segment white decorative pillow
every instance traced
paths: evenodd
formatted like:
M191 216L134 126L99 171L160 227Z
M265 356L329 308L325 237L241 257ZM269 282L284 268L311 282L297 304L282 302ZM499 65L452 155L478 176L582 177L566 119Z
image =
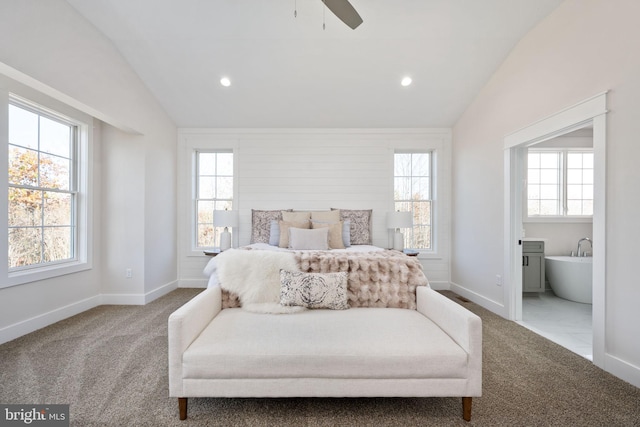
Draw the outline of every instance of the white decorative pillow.
M281 289L280 296L280 304L284 306L300 306L310 308L325 308L339 310L348 309L347 282L347 272L327 273L306 273L283 270L280 270Z
M296 228L292 227L287 230L289 231L288 248L296 250L329 250L329 228L308 229Z

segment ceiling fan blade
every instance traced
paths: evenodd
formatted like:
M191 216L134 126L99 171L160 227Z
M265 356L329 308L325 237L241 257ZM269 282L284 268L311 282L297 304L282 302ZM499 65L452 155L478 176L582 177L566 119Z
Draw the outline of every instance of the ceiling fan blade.
M333 13L348 26L353 29L357 28L363 21L363 20L353 6L349 2L348 0L322 0L325 4L331 11Z

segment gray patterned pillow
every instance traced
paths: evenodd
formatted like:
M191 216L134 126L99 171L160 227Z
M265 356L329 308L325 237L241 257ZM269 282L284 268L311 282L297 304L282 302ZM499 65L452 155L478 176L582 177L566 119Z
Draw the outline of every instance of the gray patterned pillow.
M282 220L282 210L256 210L252 209L252 229L250 243L269 243L270 238L271 222L273 220L278 221ZM291 212L291 209L287 210Z
M371 222L372 210L357 210L339 209L340 211L341 220L346 221L350 221L350 243L353 245L372 245L371 228ZM339 210L335 208L330 208L333 210Z
M306 273L280 270L281 289L280 290L280 304L286 306L300 306L310 308L326 308L340 310L349 308L347 293L347 272L327 273Z

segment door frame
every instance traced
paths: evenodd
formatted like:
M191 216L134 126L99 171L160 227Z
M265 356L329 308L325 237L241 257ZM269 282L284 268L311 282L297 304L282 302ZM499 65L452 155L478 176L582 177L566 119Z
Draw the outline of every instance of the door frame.
M602 92L529 125L504 137L504 192L505 198L504 227L504 261L505 285L503 290L506 311L510 320L522 320L522 251L523 197L525 181L524 160L527 147L562 135L592 124L593 130L594 162L594 176L593 253L593 363L604 368L605 357L606 261L606 112L606 92Z

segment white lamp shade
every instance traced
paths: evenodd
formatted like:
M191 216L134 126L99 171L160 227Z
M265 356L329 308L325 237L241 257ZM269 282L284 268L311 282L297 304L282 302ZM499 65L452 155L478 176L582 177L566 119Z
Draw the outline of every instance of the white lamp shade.
M219 227L238 227L238 211L230 210L215 210L213 214L213 218L214 226Z
M396 211L394 212L387 212L387 228L392 229L405 228L409 228L413 226L412 217L412 212L407 212Z

